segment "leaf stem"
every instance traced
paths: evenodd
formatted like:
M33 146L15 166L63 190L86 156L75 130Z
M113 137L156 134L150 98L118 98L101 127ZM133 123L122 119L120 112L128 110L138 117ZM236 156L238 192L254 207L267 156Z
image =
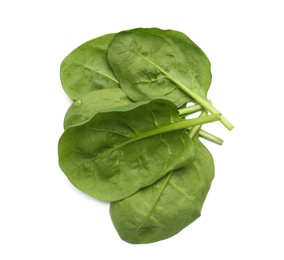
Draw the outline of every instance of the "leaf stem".
M198 104L194 105L188 107L182 108L177 111L179 111L179 115L181 116L186 115L188 115L192 113L197 112L201 110L202 110L202 106Z
M190 128L196 126L208 123L214 122L220 120L221 116L221 114L211 114L211 115L190 119L184 119L155 129L140 133L126 141L102 153L95 158L93 159L97 159L102 157L114 151L115 150L120 148L131 143L138 141L142 139L151 137L157 135L166 133Z
M198 103L205 109L209 111L210 113L215 114L220 113L213 105L197 93L190 89L184 85L178 80L173 77L169 74L163 69L159 66L153 62L148 58L144 56L141 56L145 59L155 67L159 70L171 81L175 84L183 91L196 101ZM234 128L232 124L222 115L220 120L223 125L229 130L231 130Z
M200 128L199 135L199 136L203 138L216 144L221 145L223 144L223 140L216 136L201 129Z
M197 125L191 128L189 133L189 137L192 139L195 135L196 134L199 132L202 126L201 124L199 125ZM199 118L206 116L207 116L208 112L206 110L202 110L204 111L200 114Z
M210 112L211 113L220 113L212 104L202 97L197 93L188 88L179 81L172 77L168 74L166 74L169 79L174 83L182 90L186 93L191 97L204 108ZM232 124L222 115L220 120L225 127L229 130L231 130L234 128Z
M199 137L201 137L216 144L221 145L222 145L223 141L223 140L216 136L212 134L201 129L202 125L198 125L191 128L189 133L189 137L192 138L198 133ZM208 113L205 109L200 115L199 117L207 116Z
M134 138L130 140L128 140L132 142L135 141L152 136L169 132L174 131L191 128L192 127L208 123L214 122L220 120L221 116L221 114L218 113L196 118L190 119L181 120L170 124L170 125L163 126L157 129L155 129L145 132L139 134Z

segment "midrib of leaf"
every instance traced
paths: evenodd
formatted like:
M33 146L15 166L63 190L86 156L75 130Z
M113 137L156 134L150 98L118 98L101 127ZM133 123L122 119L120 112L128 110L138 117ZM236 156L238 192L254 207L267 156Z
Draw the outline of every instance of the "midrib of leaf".
M159 201L163 193L165 188L168 184L169 181L171 177L173 172L170 172L167 176L165 181L163 185L158 194L156 199L150 208L140 224L137 228L136 231L138 231L150 217L155 208Z
M95 157L95 158L91 159L91 161L96 161L96 160L105 156L129 144L143 139L146 138L170 132L175 131L186 129L197 125L204 124L217 121L220 120L220 114L213 114L211 115L205 116L197 118L178 121L165 126L144 132L136 134L137 135L133 137L128 140L109 149Z
M139 53L135 52L138 55L144 59L160 71L171 81L175 84L183 91L187 94L197 102L203 107L211 113L220 113L214 106L201 96L200 95L184 85L184 84L177 79L173 77L158 65L150 59ZM222 115L220 120L223 124L228 130L232 130L233 129L233 125Z
M118 84L119 84L118 80L112 77L97 69L91 67L82 63L77 61L73 61L73 64L76 64L81 66L87 69L89 69L89 70L98 74L100 74L105 77L108 78Z

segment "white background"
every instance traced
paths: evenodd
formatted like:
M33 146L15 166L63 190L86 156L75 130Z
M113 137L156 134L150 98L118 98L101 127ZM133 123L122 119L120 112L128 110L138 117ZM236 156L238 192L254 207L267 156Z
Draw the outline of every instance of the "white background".
M147 1L89 1L85 0L75 1L0 1L0 46L1 124L0 147L1 151L0 188L0 260L37 259L126 259L190 259L199 260L216 259L220 260L249 259L284 259L284 207L283 132L284 42L283 38L284 12L282 1L271 0L265 1L242 0L236 1L206 0L190 1ZM210 131L223 138L225 142L220 146L205 142L215 159L216 177L203 208L202 216L179 234L167 240L147 245L129 245L119 238L110 220L107 204L101 203L76 190L58 167L57 142L63 131L63 117L70 103L61 87L59 76L59 67L62 60L68 53L83 42L107 33L116 32L137 27L159 27L163 29L174 29L184 32L204 50L212 64L213 81L208 95L215 105L236 126L232 132L228 131L218 123L210 124Z

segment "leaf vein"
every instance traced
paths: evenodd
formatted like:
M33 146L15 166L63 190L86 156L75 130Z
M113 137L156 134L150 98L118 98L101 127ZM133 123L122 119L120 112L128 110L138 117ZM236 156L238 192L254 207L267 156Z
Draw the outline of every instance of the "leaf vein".
M136 230L137 232L150 217L155 208L163 193L168 183L171 178L172 174L172 172L170 172L167 177L166 176L165 182L162 187L152 206L150 208L140 224L137 228Z
M93 72L101 75L113 81L118 84L119 84L118 80L103 72L98 69L96 69L85 64L81 63L77 61L73 61L73 64L81 66Z

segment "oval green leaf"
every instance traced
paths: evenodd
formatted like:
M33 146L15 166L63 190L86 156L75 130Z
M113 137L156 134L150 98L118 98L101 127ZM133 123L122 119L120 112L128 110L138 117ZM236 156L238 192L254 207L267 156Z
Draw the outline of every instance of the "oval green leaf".
M202 50L184 34L180 32L172 30L163 30L156 28L140 28L118 33L114 38L108 49L108 60L124 92L132 99L136 101L158 98L164 98L173 102L179 107L188 101L192 100L190 96L180 89L181 84L185 88L189 89L206 99L208 89L211 83L211 79L210 62Z
M103 36L93 39L81 45L74 50L62 61L60 69L60 76L62 85L64 90L69 97L74 100L80 99L84 95L91 91L108 88L116 88L120 86L110 67L107 60L107 49L115 34L108 34Z
M117 202L111 203L110 210L111 219L118 233L123 240L130 243L149 243L159 241L170 237L176 234L190 224L200 216L202 207L214 177L214 164L213 159L210 153L202 143L196 138L194 138L196 153L194 161L186 167L173 171L157 182L155 184L140 190L133 195L123 200Z
M119 107L121 111L115 111L98 113L92 117L89 121L84 124L66 129L58 143L59 164L64 173L75 186L82 191L100 200L107 201L116 201L129 196L145 186L151 185L170 171L187 165L193 158L195 153L195 148L193 143L184 129L180 130L176 130L175 125L181 123L177 107L171 102L164 100L155 100L141 104L132 104L125 107Z

